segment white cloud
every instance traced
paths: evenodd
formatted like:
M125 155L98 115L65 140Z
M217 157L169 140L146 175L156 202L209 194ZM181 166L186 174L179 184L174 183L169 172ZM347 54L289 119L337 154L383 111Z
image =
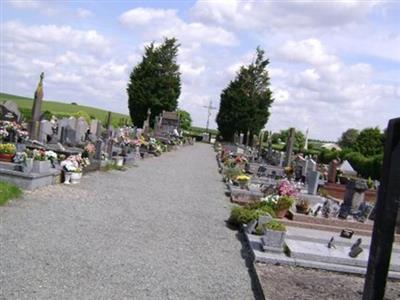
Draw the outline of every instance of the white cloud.
M27 26L22 23L14 21L4 23L1 30L4 35L4 41L11 46L17 45L21 48L22 47L35 45L40 48L46 47L51 49L58 45L60 46L78 49L85 48L90 51L98 53L103 53L109 51L110 41L95 30L89 30L85 31L81 30L76 30L69 26L45 25L41 25Z
M93 16L93 12L87 9L82 8L78 8L77 11L77 13L78 17L83 18L87 18Z
M149 38L154 40L172 36L177 37L180 42L187 44L196 43L221 45L224 46L231 46L237 44L237 39L234 34L218 26L209 26L199 22L186 22L179 18L176 10L168 10L139 7L125 12L119 17L119 21L124 25L136 31L147 38L148 40Z

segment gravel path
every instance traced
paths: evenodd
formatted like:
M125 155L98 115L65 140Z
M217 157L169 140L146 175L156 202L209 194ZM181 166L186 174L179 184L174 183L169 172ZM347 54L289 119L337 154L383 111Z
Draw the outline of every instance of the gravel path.
M245 261L247 252L238 239L238 233L227 228L224 222L227 218L229 205L217 170L214 153L209 145L199 144L180 149L162 156L141 161L138 168L131 168L125 172L115 171L107 173L96 172L84 177L79 185L72 186L58 185L49 187L26 194L23 199L13 201L0 209L0 299L242 299L253 299L257 294L254 282Z

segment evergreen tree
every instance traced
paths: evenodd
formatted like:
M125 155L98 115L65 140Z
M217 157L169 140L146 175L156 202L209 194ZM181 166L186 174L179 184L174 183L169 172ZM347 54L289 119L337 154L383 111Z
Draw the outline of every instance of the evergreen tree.
M174 37L170 39L166 38L161 46L157 47L152 43L146 47L142 60L138 65L136 65L130 75L130 79L127 87L129 111L134 125L141 127L144 121L147 117L147 110L151 108L151 126L153 126L155 116L159 115L163 110L170 111L174 111L177 107L181 89L180 76L179 67L177 63L177 54L179 45Z
M191 127L192 121L190 113L184 110L178 109L177 112L179 116L180 120L180 125L181 129L185 130L189 130Z
M270 114L269 109L273 101L272 94L270 87L268 72L266 68L270 61L264 58L264 51L258 47L256 51L256 60L247 66L242 66L235 79L222 91L219 111L217 117L218 128L224 140L232 140L234 133L241 133L246 134L250 131L250 137L259 132L264 127L268 120Z

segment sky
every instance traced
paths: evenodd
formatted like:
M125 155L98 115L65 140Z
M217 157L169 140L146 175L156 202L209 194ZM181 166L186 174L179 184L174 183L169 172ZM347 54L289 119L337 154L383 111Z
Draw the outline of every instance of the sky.
M44 87L45 100L60 100L98 107L128 114L126 89L130 73L135 65L141 60L145 46L152 42L159 43L166 37L176 37L181 45L178 56L182 85L179 107L190 112L194 125L205 127L207 116L206 106L211 102L218 108L221 92L235 76L241 65L250 64L254 58L257 45L264 49L270 61L268 68L274 100L266 129L273 131L294 127L304 132L309 128L310 138L336 141L347 128L379 127L384 130L389 119L400 116L400 1L321 1L86 1L1 0L1 58L0 91L25 96L32 97L41 72L45 72ZM209 127L216 128L215 118L218 110L213 110Z

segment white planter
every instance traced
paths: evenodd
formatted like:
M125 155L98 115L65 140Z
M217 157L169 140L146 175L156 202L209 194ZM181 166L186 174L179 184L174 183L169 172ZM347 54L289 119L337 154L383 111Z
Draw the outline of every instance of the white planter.
M284 244L285 240L286 232L282 231L266 230L264 234L261 238L263 246L264 251L281 252L283 251Z
M64 184L70 184L71 182L71 174L73 173L64 171Z
M115 160L116 164L118 167L122 167L123 165L123 161L124 161L123 157L116 157Z
M23 169L24 173L30 173L32 171L33 165L33 158L26 158L25 162L24 163Z
M40 161L36 160L33 160L32 172L37 173L44 173L49 171L51 167L51 164L49 160Z
M78 184L80 181L82 176L82 172L72 172L71 175L71 183L74 184Z

